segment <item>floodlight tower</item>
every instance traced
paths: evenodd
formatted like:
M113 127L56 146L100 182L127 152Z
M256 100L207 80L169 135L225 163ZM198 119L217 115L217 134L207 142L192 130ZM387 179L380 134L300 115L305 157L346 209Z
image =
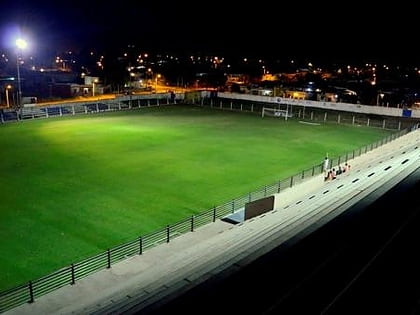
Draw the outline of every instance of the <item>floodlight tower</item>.
M17 61L17 76L18 90L17 110L19 111L18 117L20 113L22 108L22 90L21 86L20 67L20 63L21 53L27 46L27 41L21 38L16 39L17 55L16 57Z

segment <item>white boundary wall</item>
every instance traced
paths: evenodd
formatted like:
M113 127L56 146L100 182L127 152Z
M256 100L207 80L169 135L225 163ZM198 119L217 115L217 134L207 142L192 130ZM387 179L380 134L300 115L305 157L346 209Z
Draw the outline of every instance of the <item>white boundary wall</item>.
M334 102L316 101L295 99L278 97L262 96L236 93L218 92L217 96L221 98L252 101L257 102L280 104L284 104L304 106L332 110L352 112L367 114L384 115L398 117L404 117L402 108L387 107L371 105L354 104L348 103ZM411 109L411 118L420 118L420 109ZM203 91L202 97L210 97L210 92L208 91Z

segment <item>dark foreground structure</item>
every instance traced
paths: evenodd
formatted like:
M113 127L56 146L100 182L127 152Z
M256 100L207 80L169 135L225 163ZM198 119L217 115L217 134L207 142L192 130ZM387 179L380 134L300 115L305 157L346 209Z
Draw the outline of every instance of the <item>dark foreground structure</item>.
M249 265L233 273L224 273L194 288L164 305L154 305L136 314L215 314L220 313L267 314L420 314L420 258L417 252L420 244L420 166L416 171L382 196L379 191L366 198L316 231L301 240L293 239L258 259Z

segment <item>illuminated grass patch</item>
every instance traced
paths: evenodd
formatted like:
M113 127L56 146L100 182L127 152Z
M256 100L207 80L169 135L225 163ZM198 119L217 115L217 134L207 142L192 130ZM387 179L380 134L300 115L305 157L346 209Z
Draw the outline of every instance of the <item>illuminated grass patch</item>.
M291 120L266 119L254 114L228 112L192 107L172 106L131 111L34 120L0 126L1 161L0 166L0 251L2 255L0 262L0 291L44 275L106 249L185 218L290 176L321 162L327 151L332 158L385 137L389 131L374 128L356 127L332 124L310 125Z

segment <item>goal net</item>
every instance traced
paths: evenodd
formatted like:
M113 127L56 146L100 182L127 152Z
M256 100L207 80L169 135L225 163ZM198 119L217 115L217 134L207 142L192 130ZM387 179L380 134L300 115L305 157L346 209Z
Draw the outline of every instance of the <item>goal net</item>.
M286 121L291 115L288 110L288 109L285 110L273 108L263 107L262 112L262 117L268 116L269 117L285 118Z

